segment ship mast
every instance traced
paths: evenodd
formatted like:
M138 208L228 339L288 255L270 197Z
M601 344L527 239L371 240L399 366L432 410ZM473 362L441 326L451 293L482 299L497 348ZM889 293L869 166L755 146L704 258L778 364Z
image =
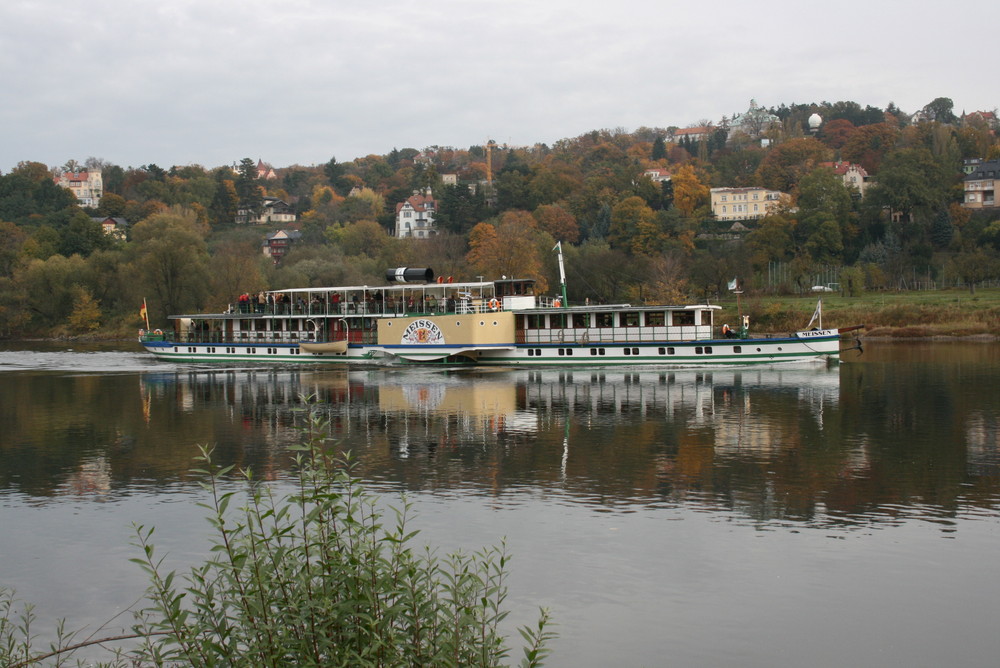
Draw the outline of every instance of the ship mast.
M560 279L561 295L562 301L561 306L565 308L568 306L566 279L564 265L563 255L561 245L561 241L558 241L553 250L558 252L558 264Z

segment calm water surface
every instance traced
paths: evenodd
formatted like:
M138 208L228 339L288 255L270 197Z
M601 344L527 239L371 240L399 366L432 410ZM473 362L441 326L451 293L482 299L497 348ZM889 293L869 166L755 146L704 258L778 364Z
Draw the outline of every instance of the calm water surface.
M362 476L392 501L403 491L416 507L421 539L447 552L506 541L513 557L509 601L515 626L533 621L539 605L549 606L559 627L550 666L993 666L1000 656L1000 579L995 576L1000 541L1000 347L995 344L867 344L865 353L837 366L715 371L457 371L384 368L360 371L289 367L210 368L161 364L127 346L5 344L0 350L0 582L34 604L43 622L67 616L70 628L121 628L147 583L133 564L132 523L155 525L158 548L177 569L200 561L209 547L198 477L190 472L197 444L214 444L221 462L246 466L280 486L290 468L286 445L297 442L301 393L315 395L342 446L355 452Z

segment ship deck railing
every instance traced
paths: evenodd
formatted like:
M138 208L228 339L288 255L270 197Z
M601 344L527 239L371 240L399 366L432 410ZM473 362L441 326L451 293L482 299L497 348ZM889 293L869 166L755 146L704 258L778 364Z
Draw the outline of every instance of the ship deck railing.
M493 312L498 309L491 308L488 300L472 299L471 300L412 302L403 303L389 302L342 302L338 304L311 303L295 304L242 304L232 307L223 315L274 316L301 316L305 317L324 316L355 316L359 315L378 316L431 316L436 315Z
M706 325L674 325L659 327L570 328L530 329L516 331L516 342L520 344L574 344L578 345L599 344L640 343L647 342L696 340L713 338L713 327Z

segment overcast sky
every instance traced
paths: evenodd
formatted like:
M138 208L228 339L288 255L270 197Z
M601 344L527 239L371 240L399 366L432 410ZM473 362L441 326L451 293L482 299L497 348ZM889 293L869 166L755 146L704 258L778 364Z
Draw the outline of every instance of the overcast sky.
M491 138L516 145L553 142L595 129L686 126L747 110L751 99L766 107L782 104L846 100L883 107L891 101L911 113L939 96L953 99L956 112L995 109L1000 101L992 53L1000 3L992 0L971 6L924 0L835 3L773 0L704 2L660 0L358 0L86 0L1 0L0 5L0 171L27 160L57 165L94 156L122 166L198 164L211 167L259 157L277 167L315 164L432 145L466 148Z

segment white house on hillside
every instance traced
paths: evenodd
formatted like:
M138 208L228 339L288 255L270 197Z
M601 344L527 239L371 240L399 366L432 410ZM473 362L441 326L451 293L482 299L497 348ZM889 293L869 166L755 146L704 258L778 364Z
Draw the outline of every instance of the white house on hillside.
M434 224L434 215L436 211L436 203L432 196L430 187L424 193L416 192L404 202L396 204L396 213L395 236L399 238L426 238L437 235L437 231Z
M253 216L251 211L247 209L238 209L235 222L239 224L282 224L295 222L297 218L293 207L278 198L270 197L264 197L262 201L262 208L259 216Z

